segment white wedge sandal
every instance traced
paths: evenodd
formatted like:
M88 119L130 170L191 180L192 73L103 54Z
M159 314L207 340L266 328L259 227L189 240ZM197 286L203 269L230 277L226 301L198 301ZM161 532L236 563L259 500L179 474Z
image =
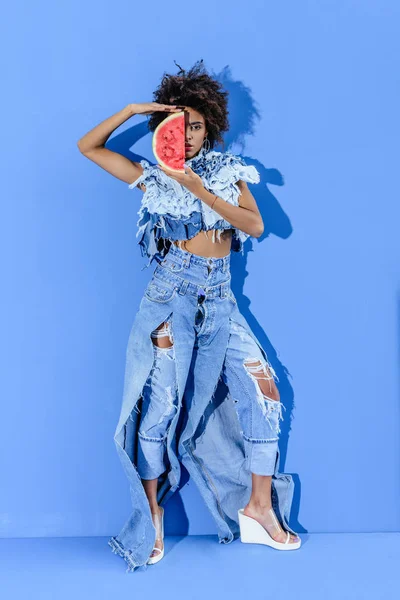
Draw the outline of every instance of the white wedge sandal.
M164 541L164 508L160 506L161 513L161 517L156 514L152 515L153 520L156 530L156 539L160 538ZM155 564L163 558L164 554L164 543L162 550L155 545L152 551L158 551L159 554L154 555L156 556L151 557L147 560L147 564Z
M278 550L294 550L300 548L301 544L301 538L296 542L290 543L290 533L288 530L285 542L279 542L273 539L266 529L255 519L244 514L244 508L238 510L238 514L240 530L240 538L242 543L252 543L268 545ZM271 519L274 525L278 529L282 529L272 508L269 510L271 515Z

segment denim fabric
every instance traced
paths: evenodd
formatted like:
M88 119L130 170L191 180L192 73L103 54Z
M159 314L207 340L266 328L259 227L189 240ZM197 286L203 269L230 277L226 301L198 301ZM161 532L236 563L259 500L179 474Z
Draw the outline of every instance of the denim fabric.
M236 252L243 252L243 244L249 235L232 225L183 186L167 175L155 165L151 165L148 161L142 159L143 174L128 186L131 190L143 182L146 187L138 213L137 236L142 255L151 258L146 266L150 265L153 259L161 260L168 252L171 241L191 239L201 231L233 229L231 249ZM201 178L206 189L229 203L238 206L240 193L237 181L241 180L251 183L259 183L260 176L254 165L247 165L242 158L229 152L205 151L203 147L197 155L185 161ZM219 236L214 234L213 241L219 241Z
M128 342L122 407L114 438L119 456L129 480L133 510L119 534L108 540L112 550L124 558L130 572L140 567L145 569L155 541L155 531L148 502L140 477L151 478L159 476L157 500L162 507L179 487L182 464L196 484L215 522L219 543L229 543L240 536L236 511L247 504L251 491L251 472L272 476L272 503L278 518L285 529L295 533L288 525L294 489L292 475L279 473L279 422L282 418L282 404L261 392L257 374L261 373L266 380L278 379L261 345L238 308L231 286L230 255L220 258L207 258L193 254L172 244L164 259L159 261L148 284L135 317ZM156 330L162 323L172 345L169 349L156 350L152 340Z
M153 339L167 337L172 346L165 348L161 348L154 344L154 360L152 368L142 394L143 398L140 423L138 433L138 462L137 466L140 477L144 479L154 479L160 476L167 468L166 458L166 437L168 427L178 407L178 396L174 348L170 321L167 321L160 331L152 332L151 336Z

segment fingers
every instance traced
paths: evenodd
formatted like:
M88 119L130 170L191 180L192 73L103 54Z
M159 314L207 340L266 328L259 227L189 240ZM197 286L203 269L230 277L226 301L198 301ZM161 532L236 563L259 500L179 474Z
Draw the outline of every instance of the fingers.
M178 174L168 169L161 165L157 164L157 167L161 170L166 174L171 177L174 177Z
M161 105L163 106L163 110L170 112L179 112L185 108L184 106L176 105Z
M174 112L179 111L179 112L185 109L185 107L180 105L163 105L165 106L165 110L169 110L174 111Z
M157 165L158 168L163 171L166 175L179 182L179 183L183 183L185 174L177 173L179 172L172 171L166 168L161 165Z

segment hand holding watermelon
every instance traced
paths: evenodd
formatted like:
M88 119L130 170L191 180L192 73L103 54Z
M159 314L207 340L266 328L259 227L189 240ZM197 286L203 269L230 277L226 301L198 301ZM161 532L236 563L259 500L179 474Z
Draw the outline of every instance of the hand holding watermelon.
M171 170L161 165L157 165L164 173L188 189L192 193L197 196L205 189L201 177L198 175L188 166L185 167L185 172L183 173L176 171Z

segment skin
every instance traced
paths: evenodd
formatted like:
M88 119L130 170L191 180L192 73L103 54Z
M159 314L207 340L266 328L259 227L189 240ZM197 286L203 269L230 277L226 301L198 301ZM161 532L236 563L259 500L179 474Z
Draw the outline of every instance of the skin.
M149 102L130 104L115 114L100 123L82 137L76 144L83 155L117 178L127 183L134 181L142 174L143 168L140 164L106 148L105 144L113 131L132 116L137 114L146 115L158 110L170 113L180 111L184 108L188 115L185 130L185 141L193 146L190 150L185 151L185 156L188 160L198 154L208 133L204 117L193 108ZM159 166L168 176L176 180L209 206L214 202L213 209L230 223L253 237L261 237L264 228L262 218L254 198L244 181L236 182L240 190L239 206L234 206L215 196L204 188L201 178L188 166L183 173L178 173ZM271 496L272 476L265 476L252 473L252 492L248 503L244 508L244 514L257 520L276 541L282 542L286 541L286 533L281 527L277 528L273 525ZM231 246L232 229L221 233L220 242L206 237L203 231L189 240L184 241L183 247L190 252L207 257L222 257L229 254ZM157 500L157 480L141 480L153 515L161 513ZM280 402L280 395L274 380L260 378L258 383L263 393L273 400ZM153 343L160 347L168 347L173 344L168 337L153 338ZM155 546L163 549L163 540L157 535ZM298 537L291 534L289 544L297 541ZM146 190L144 183L139 185L142 191ZM159 554L155 549L150 556L155 556ZM156 329L162 329L162 324Z

